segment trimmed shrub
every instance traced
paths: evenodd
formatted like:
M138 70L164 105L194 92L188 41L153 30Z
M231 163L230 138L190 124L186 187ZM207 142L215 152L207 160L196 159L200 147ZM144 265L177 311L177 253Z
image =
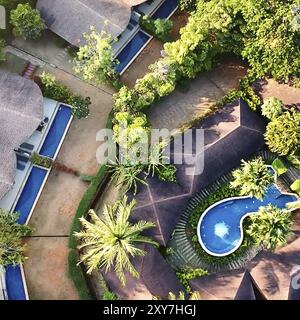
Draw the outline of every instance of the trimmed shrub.
M32 164L46 168L50 168L52 166L53 160L51 158L40 155L38 153L34 152L32 155L30 161L31 159Z
M46 28L46 26L43 19L41 18L40 13L37 9L34 9L27 3L23 4L18 4L17 8L11 11L11 16L10 14L11 22L13 26L13 32L16 36L21 37L25 39L30 39L35 40L41 37L42 33Z

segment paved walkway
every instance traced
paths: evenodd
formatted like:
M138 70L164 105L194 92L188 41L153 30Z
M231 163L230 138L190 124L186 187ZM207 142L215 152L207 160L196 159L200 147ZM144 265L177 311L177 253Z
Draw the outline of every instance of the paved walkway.
M150 109L150 120L153 128L165 128L171 131L171 130L180 128L183 124L204 113L214 104L227 94L229 90L237 88L239 81L245 74L246 70L239 62L233 61L221 63L217 68L216 67L213 71L202 74L196 79L191 81L190 87L188 91L183 93L177 89L176 91L162 100Z
M29 225L34 231L33 236L28 238L27 242L29 246L28 257L24 267L30 298L35 299L49 300L56 299L62 300L71 299L78 299L78 295L73 283L68 276L68 242L71 224L80 201L89 184L81 181L79 177L53 169L50 175L31 219ZM96 132L105 127L108 115L113 105L112 96L102 90L87 84L70 74L46 64L43 69L56 75L57 79L68 86L76 93L91 97L92 104L90 109L92 114L86 119L74 119L57 159L60 163L85 175L94 175L97 171L99 166L96 160L96 151L100 144L96 139Z
M259 92L263 98L264 100L271 97L275 97L282 100L285 104L299 104L300 102L300 89L298 88L292 87L286 84L277 82L273 79L268 79L266 80L261 82L259 88Z

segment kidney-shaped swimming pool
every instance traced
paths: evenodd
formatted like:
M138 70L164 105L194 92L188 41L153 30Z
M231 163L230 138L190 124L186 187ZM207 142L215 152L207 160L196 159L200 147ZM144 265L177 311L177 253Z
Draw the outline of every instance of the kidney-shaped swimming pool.
M216 203L210 207L204 212L199 221L197 230L199 242L205 251L214 256L225 256L230 254L237 250L241 244L243 239L243 228L242 224L244 219L251 214L254 214L258 212L260 207L271 204L279 208L284 209L288 203L300 200L296 195L290 194L285 194L281 192L276 184L272 184L268 189L263 200L250 197L239 197L226 199Z

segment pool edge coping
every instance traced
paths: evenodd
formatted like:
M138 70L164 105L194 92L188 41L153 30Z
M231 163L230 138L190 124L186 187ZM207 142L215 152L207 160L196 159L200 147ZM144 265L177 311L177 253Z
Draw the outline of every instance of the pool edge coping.
M249 212L242 216L240 220L240 224L241 236L240 240L234 248L228 252L221 254L217 254L212 252L208 249L206 247L203 242L201 238L200 231L200 226L206 214L214 207L218 205L231 200L244 199L250 199L254 197L248 196L235 196L237 197L232 197L224 199L221 200L208 207L203 213L199 219L197 226L197 237L199 242L201 246L204 251L212 256L218 257L222 257L227 256L231 254L237 250L241 245L244 239L244 234L243 223L245 218L253 214L259 213L257 212ZM283 192L277 183L278 178L279 176L276 171L272 165L267 165L267 167L272 169L274 173L274 184L279 191L280 191L282 195L289 195L296 196L297 199L300 200L300 198L298 194L289 192ZM297 209L295 209L290 210L293 211Z

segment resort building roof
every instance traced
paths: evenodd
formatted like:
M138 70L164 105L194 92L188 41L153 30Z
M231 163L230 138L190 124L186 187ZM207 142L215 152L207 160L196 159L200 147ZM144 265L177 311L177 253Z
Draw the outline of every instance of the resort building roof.
M42 120L43 114L43 97L40 89L34 82L6 72L0 71L0 85L1 89L0 94L0 176L0 199L13 187L16 170L16 156L14 149L31 136L37 128Z
M144 2L146 0L110 0L106 1L102 0L38 0L37 5L37 10L38 8L49 29L57 34L75 46L79 46L83 39L83 33L89 32L91 26L95 27L97 31L106 30L114 38L120 35L126 28L130 20L132 6L134 6Z
M224 300L228 299L245 300L261 299L276 300L300 300L300 290L298 286L300 275L299 265L300 257L299 247L300 245L300 237L284 247L279 249L274 252L264 251L258 254L257 257L248 264L245 269L234 270L201 277L190 281L191 288L200 292L202 298L206 300Z
M147 231L147 234L154 237L160 244L166 245L169 240L177 222L180 216L186 207L190 198L196 193L209 185L223 175L239 165L241 159L247 159L264 145L264 138L265 124L249 107L244 101L240 100L228 105L214 115L199 123L191 132L191 138L194 142L193 147L191 151L175 153L173 145L183 138L180 136L176 138L170 147L170 155L171 163L174 156L183 158L183 164L177 166L177 173L178 183L171 183L163 182L155 178L147 178L148 186L142 186L139 193L135 197L138 204L133 215L133 220L137 221L141 219L153 221L156 225L154 229ZM196 129L204 129L204 139L205 149L197 150L195 143ZM198 174L198 170L202 161L204 162L204 170Z
M174 271L164 258L162 256L157 249L150 245L142 245L140 247L148 253L143 257L138 257L133 259L133 264L141 276L137 279L126 272L126 277L127 281L124 287L121 284L114 271L106 272L102 273L110 288L114 292L121 298L129 300L140 299L148 299L152 300L153 296L164 298L168 297L169 291L177 294L181 291L185 292L184 288L180 283Z

